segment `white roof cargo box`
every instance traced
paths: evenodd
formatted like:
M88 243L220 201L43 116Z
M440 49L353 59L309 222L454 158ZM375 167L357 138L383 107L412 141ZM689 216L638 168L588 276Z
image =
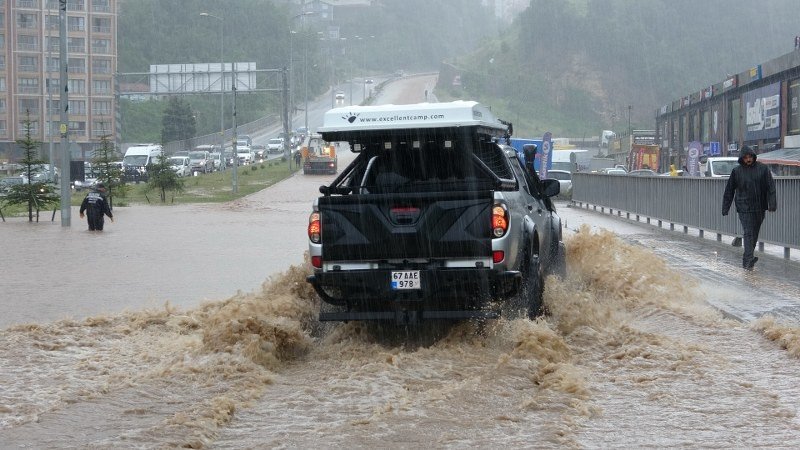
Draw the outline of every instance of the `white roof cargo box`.
M351 106L331 109L324 115L324 126L317 130L319 133L336 135L339 139L325 138L329 140L348 140L340 138L353 133L389 130L463 127L478 127L482 133L500 137L507 132L507 128L488 108L474 101L456 101L444 103L425 103L402 105Z

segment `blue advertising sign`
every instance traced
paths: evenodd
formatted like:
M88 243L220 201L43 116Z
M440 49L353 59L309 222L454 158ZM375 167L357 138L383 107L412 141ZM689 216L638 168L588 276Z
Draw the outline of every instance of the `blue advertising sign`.
M700 155L702 154L703 148L702 144L698 141L693 141L688 144L687 158L687 162L686 167L689 176L695 177L700 176Z
M552 136L551 132L546 132L543 137L542 141L541 152L541 158L539 174L540 179L547 179L547 171L552 168L552 160L551 156L552 150L552 144L551 142Z
M515 149L519 159L521 161L524 163L526 162L524 156L523 146L527 144L533 144L537 146L537 150L534 162L534 169L538 171L540 159L541 157L542 141L538 139L516 138L511 138L510 143L511 147Z
M710 142L709 145L709 156L719 156L721 155L721 151L720 142Z

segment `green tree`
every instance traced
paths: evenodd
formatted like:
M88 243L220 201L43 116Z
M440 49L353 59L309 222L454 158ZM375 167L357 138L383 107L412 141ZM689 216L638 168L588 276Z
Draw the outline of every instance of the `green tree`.
M166 203L166 195L167 191L172 191L176 193L184 192L184 187L183 180L179 178L172 168L166 155L161 154L158 158L156 162L147 166L148 179L146 193L154 190L158 192L162 203Z
M93 168L96 172L98 182L104 183L108 190L108 194L107 198L110 209L113 209L113 200L114 196L126 197L128 186L124 183L122 169L115 163L116 159L113 143L109 142L110 135L103 135L101 138L101 146L95 150L94 157L92 161Z
M171 97L169 100L162 117L162 129L161 142L167 142L189 139L196 136L196 120L189 104L179 97Z
M13 186L3 200L3 205L22 205L27 204L29 222L33 221L35 210L37 223L40 210L60 203L60 196L56 193L55 184L45 181L35 181L37 175L44 170L44 161L38 158L38 152L41 143L33 139L31 135L31 122L28 114L23 122L25 129L25 138L16 141L23 151L23 155L20 161L23 167L23 175L28 182Z

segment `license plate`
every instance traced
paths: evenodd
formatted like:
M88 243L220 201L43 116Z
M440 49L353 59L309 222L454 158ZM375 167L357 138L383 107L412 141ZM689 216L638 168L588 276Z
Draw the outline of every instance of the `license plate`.
M392 290L404 290L421 289L420 270L413 270L411 271L391 271L391 286Z

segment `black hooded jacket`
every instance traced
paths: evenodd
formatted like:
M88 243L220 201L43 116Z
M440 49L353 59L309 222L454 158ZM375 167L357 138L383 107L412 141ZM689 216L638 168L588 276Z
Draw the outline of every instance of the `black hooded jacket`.
M737 212L759 212L767 210L775 211L777 207L775 182L768 167L756 160L757 156L751 148L745 148L738 160L739 165L733 169L727 182L723 198L722 211L723 215L727 214L734 199ZM743 165L743 157L746 153L754 156L754 162L752 166Z

